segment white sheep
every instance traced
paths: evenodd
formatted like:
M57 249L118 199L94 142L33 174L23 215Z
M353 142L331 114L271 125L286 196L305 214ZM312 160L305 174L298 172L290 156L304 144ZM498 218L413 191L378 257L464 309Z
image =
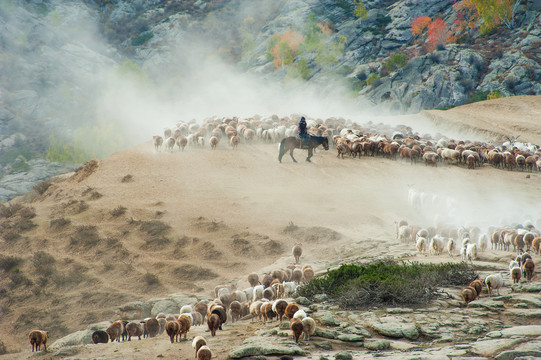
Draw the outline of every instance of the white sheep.
M487 276L484 281L487 287L488 292L490 297L491 295L492 290L497 290L498 297L500 294L500 288L503 287L503 278L500 272L496 274L492 274Z
M407 225L402 225L404 226L400 226L398 230L398 236L399 240L403 242L408 243L412 236L412 231L411 227Z
M466 252L467 248L465 247L468 245L461 247L460 250L460 256L462 261L466 261Z
M253 301L255 301L259 300L263 298L264 286L262 285L256 285L253 290Z
M304 339L305 341L310 339L310 335L312 335L315 331L316 326L315 322L312 318L308 317L304 317L306 318L302 319L303 327Z
M191 305L184 305L180 310L180 314L186 313L190 313L193 312L193 309Z
M480 251L484 252L487 248L489 239L489 237L487 233L482 233L479 237L478 242L478 246Z
M520 263L515 260L511 260L509 264L509 270L511 270L512 268L519 267L520 269Z
M477 244L468 244L466 250L466 259L472 262L477 259Z
M297 286L295 282L285 282L283 283L284 287L284 296L287 297L293 296L294 292L295 293Z
M437 255L441 254L444 248L444 243L443 239L438 236L434 236L436 237L432 237L430 242L429 249L430 253L435 253L433 254Z
M421 253L425 253L426 249L426 239L423 237L418 237L416 241L416 246L417 250Z
M297 318L302 320L306 318L307 316L306 312L303 310L301 309L297 311L293 316L293 318Z

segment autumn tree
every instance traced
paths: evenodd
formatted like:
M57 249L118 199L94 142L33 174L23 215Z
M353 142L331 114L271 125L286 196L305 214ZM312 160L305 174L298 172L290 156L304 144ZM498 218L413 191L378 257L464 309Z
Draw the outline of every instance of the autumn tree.
M427 30L428 37L428 41L429 49L433 50L439 46L443 46L447 44L451 43L455 41L455 39L447 25L443 19L437 18L431 22L428 26L428 32Z
M292 63L295 56L297 56L299 46L304 40L303 36L299 33L292 30L290 30L280 35L274 35L269 41L268 48L271 59L272 58L275 68L278 69L285 65Z
M417 17L413 19L411 26L411 30L413 37L415 37L419 36L425 32L432 21L430 17L426 16L421 16L423 17Z
M514 18L522 0L463 0L452 5L457 12L457 20L455 23L459 30L464 30L467 32L477 26L477 23L480 22L480 29L482 34L488 34L495 28L503 23L511 30L514 26Z

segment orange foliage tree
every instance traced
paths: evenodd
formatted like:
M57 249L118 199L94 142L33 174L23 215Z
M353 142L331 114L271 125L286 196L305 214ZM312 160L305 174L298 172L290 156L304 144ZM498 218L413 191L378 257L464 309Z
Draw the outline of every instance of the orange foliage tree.
M278 69L285 65L292 63L294 58L297 56L298 52L299 45L303 42L304 38L301 34L292 30L290 30L280 35L274 35L273 40L273 45L270 50L270 54L273 59L273 63L276 69Z
M426 16L421 16L423 17L417 17L413 19L411 26L411 31L413 36L416 37L424 33L425 32L432 21L430 17Z
M479 16L475 6L471 0L464 0L454 4L453 7L456 12L456 19L454 23L455 27L455 33L459 34L464 32L468 35L470 35L470 30L475 29L478 25L477 20L478 22Z
M441 18L437 18L429 24L427 33L428 35L428 41L429 49L433 50L440 45L443 45L451 43L455 41L455 38L445 22Z

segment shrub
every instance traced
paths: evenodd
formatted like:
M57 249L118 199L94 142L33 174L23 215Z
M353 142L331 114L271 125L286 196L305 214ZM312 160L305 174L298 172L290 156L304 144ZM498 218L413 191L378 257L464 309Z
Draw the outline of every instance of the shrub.
M10 271L14 268L22 264L23 260L22 258L14 256L6 256L0 255L0 269L6 271L4 272L8 272Z
M294 221L290 221L289 223L283 230L284 233L289 233L294 232L300 228L292 222Z
M145 240L145 244L141 245L141 249L146 250L160 250L164 248L167 245L171 243L170 239L166 237L153 237Z
M171 227L169 225L157 220L152 220L154 221L142 221L140 224L140 230L147 233L149 235L156 237L166 234L170 229Z
M40 195L43 195L49 188L52 184L50 180L46 180L41 182L40 182L33 186L33 190Z
M56 270L56 261L54 257L48 253L43 251L37 251L32 257L32 263L36 270L38 272L42 275L47 276L52 275Z
M131 45L134 46L139 46L143 45L149 41L153 36L153 33L149 31L147 31L140 34L137 37L132 39L131 41Z
M490 93L487 91L478 91L468 98L466 102L467 104L477 102L486 100L487 96Z
M343 265L338 269L330 271L322 278L315 278L297 290L299 295L311 298L318 294L326 294L333 299L342 307L348 309L358 309L376 306L392 306L415 305L425 303L437 297L438 287L461 285L467 284L478 277L471 266L465 263L428 264L412 263L404 263L398 264L391 261L387 261L364 265Z
M111 216L116 217L123 215L127 210L127 208L120 205L111 211Z
M366 81L366 85L369 86L373 86L374 88L380 85L381 83L381 81L380 76L374 73L372 73L368 78Z
M77 227L74 233L70 239L70 245L75 246L94 247L99 244L101 240L98 233L97 227L92 225L82 225Z
M147 272L143 277L143 281L150 287L159 285L160 283L159 279L155 274L149 273Z
M486 99L489 100L501 98L503 98L503 96L499 90L493 90L492 92L488 94Z
M23 205L19 204L13 204L3 205L4 204L0 205L0 218L10 218L19 212L23 207Z
M56 231L61 229L65 227L70 224L71 224L71 220L64 218L57 218L59 219L54 219L50 221L50 227L51 229Z
M20 285L29 286L33 284L32 281L17 268L16 268L14 269L13 269L9 272L8 277L11 281L11 285L12 287L16 287Z
M406 55L402 53L394 53L390 58L387 62L386 61L385 67L389 72L391 71L395 71L402 68L406 65L408 60Z
M124 176L121 180L122 183L128 183L133 181L133 176L130 174L128 174Z

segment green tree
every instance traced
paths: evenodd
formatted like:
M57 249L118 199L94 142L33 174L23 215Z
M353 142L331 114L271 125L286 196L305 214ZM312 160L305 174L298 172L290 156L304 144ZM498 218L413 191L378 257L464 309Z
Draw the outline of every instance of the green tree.
M354 10L354 15L358 18L366 18L368 12L362 0L353 0Z

